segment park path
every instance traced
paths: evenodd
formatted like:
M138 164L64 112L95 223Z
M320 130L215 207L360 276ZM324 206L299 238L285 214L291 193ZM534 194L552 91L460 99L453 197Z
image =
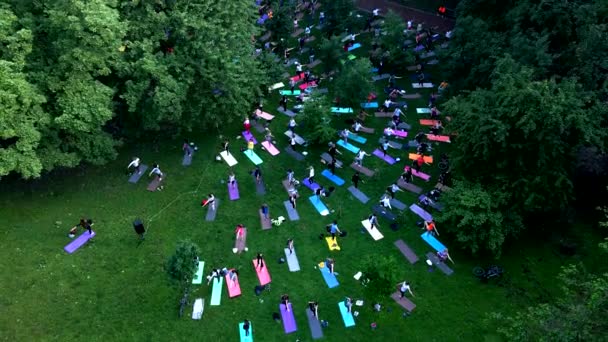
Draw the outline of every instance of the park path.
M440 32L446 32L454 28L455 20L447 18L442 18L434 14L407 7L387 0L356 0L356 4L359 9L369 12L376 8L381 9L381 15L386 14L389 9L400 15L405 21L412 19L416 23L422 23L424 27L430 27Z

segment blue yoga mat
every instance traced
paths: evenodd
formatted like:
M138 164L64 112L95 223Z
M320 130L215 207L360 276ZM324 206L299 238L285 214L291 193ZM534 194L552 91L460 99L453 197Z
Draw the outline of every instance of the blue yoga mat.
M353 113L353 109L352 108L340 107L331 107L331 112L334 113L345 113L343 114L349 113Z
M352 312L349 313L344 301L340 302L339 303L339 309L343 319L345 326L346 327L350 327L355 325L354 316L353 318Z
M361 103L361 107L364 108L378 108L379 106L377 102L370 102L368 103Z
M337 145L338 145L348 150L353 153L358 153L360 149L360 148L357 147L347 142L343 142L345 141L341 139L337 141Z
M256 165L262 164L263 161L259 157L254 151L250 150L247 150L243 153Z
M380 70L377 68L372 68L371 71L372 73L376 73Z
M329 288L334 288L338 286L339 284L335 275L330 273L328 267L322 267L324 268L320 268L321 273L325 281Z
M417 114L429 114L431 113L431 109L427 108L416 108Z
M433 235L428 232L426 232L421 235L421 238L437 251L440 252L444 251L446 248L443 244L436 239Z
M243 323L239 323L239 329L240 341L243 342L253 342L253 329L252 324L250 321L249 326L249 332L248 336L245 336L244 323L243 321Z
M349 133L348 138L348 139L358 142L356 143L365 144L367 140L367 139L361 136L355 134Z
M341 186L345 183L344 180L334 174L331 173L331 171L326 169L327 170L323 170L322 175L327 178L334 183L339 186Z
M361 44L360 43L356 43L354 44L350 47L348 49L349 52L356 49L361 47Z
M314 195L310 197L309 196L309 200L313 205L320 215L325 216L329 215L329 211L328 209L318 196Z

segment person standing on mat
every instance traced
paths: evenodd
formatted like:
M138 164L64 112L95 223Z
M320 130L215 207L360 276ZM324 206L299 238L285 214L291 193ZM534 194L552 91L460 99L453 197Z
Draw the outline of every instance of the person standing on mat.
M410 167L406 167L404 172L401 176L401 179L406 183L412 183L413 179L412 172Z
M289 119L288 126L288 130L293 133L297 124L294 118L293 117Z
M244 235L244 231L245 227L241 224L238 224L235 229L236 239L239 242L243 242Z
M382 112L386 112L389 111L392 104L392 100L391 102L390 98L387 98L384 102L382 109Z
M419 70L418 72L417 70L417 75L419 87L423 87L425 78L425 76L423 72Z
M357 153L354 160L355 164L362 166L362 162L363 158L367 155L367 156L371 155L367 153L361 149Z
M245 117L243 124L245 131L249 133L250 131L251 126L250 121L248 117Z
M186 139L184 139L184 142L182 146L182 150L188 155L186 156L191 156L192 154L192 147L190 145L189 141Z
M132 174L136 171L139 175L141 172L140 166L141 166L140 158L136 157L134 157L127 167L127 171L131 173L130 174ZM131 169L133 169L132 173Z
M255 144L252 137L247 143L247 149L252 152L253 152L254 146Z
M437 253L437 257L438 257L440 261L445 263L446 260L450 260L454 265L454 261L451 258L448 252L448 250L447 248L442 251L438 252Z
M433 91L429 97L429 103L428 107L431 108L435 107L435 103L437 98L437 96Z
M236 178L234 172L231 171L228 176L228 184L235 188L236 185Z
M290 146L293 151L296 151L297 142L295 133L292 132L290 139Z
M226 155L230 155L229 148L229 140L227 139L225 139L222 145L224 152L225 152L228 154Z
M370 216L369 214L368 220L370 224L371 228L370 229L378 228L379 227L378 222L377 216L373 213Z
M432 235L435 235L439 236L439 234L435 224L434 220L429 220L431 221L425 221L424 224L424 228L422 229L426 229L427 232Z
M294 243L293 238L292 240L291 238L287 240L287 248L289 249L290 253L290 255L293 254L294 247Z
M207 198L202 201L201 204L202 207L209 205L212 211L215 210L215 199L214 194L210 193Z
M294 178L294 171L292 169L288 169L287 172L287 180L289 184L293 184L295 179Z
M254 170L253 173L253 175L256 180L256 184L260 184L260 183L262 179L262 175L261 170L258 165Z
M396 285L400 285L399 292L400 290L400 298L404 298L407 292L408 292L413 296L411 297L415 297L415 296L411 290L410 284L408 282L404 281Z
M287 104L288 100L286 95L283 95L280 101L280 106L284 107L283 108L283 111L287 111Z
M325 264L326 268L327 267L331 274L334 274L334 267L335 263L334 259L330 258L327 258Z
M351 313L352 311L352 299L350 297L346 297L344 303L345 301L345 306L347 310L347 313Z
M337 220L334 220L329 226L329 231L334 241L336 240L336 233L341 234L341 232L337 224Z
M314 317L318 320L318 303L315 301L309 301L308 304L308 306Z
M289 307L289 296L287 294L283 294L281 297L281 304L285 305L286 309L286 311L290 312Z
M243 328L246 337L249 336L250 324L249 320L245 319L244 321Z
M335 144L332 142L329 143L328 153L332 158L332 160L335 160L336 154L342 154L337 148Z
M296 209L296 207L297 193L293 192L292 191L289 195L289 201L292 206L293 209Z
M272 139L275 137L272 134L272 133L268 127L267 126L264 130L265 134L265 140L270 143L272 143Z
M394 183L387 187L387 191L390 195L393 200L397 191L404 191L397 186L398 185Z
M354 132L359 133L362 126L362 125L359 120L356 120L352 127L353 127L354 131Z
M299 78L302 78L303 73L304 73L302 69L302 65L301 64L296 62L296 71Z
M389 126L390 127L385 128L383 132L386 137L384 138L386 139L390 138L394 133L394 132L393 128Z
M383 150L383 155L386 156L390 145L389 144L388 140L385 139L381 144L382 152Z
M296 82L294 79L290 79L289 85L290 85L292 95L294 93Z
M417 159L415 161L414 159L413 165L416 170L416 171L420 171L422 165L426 164L427 165L431 165L425 161L423 155L419 155Z
M308 168L309 172L309 176L308 178L309 184L313 184L314 183L315 171L313 166L311 166Z
M256 267L260 269L262 269L264 266L263 254L259 252L258 251L256 258Z
M267 220L271 219L269 217L269 207L265 202L261 207L260 209L265 219Z
M162 181L164 175L160 169L158 164L153 164L153 168L152 170L149 174L149 176L152 176L153 174L157 177L159 182Z
M336 159L333 159L332 157L332 159L328 166L329 166L329 169L332 175L335 175L336 163Z
M358 184L360 180L360 173L357 171L351 178L352 184L353 182L354 187L358 189Z
M348 143L348 139L350 134L350 132L349 130L345 128L340 133L340 137L345 141L343 142Z

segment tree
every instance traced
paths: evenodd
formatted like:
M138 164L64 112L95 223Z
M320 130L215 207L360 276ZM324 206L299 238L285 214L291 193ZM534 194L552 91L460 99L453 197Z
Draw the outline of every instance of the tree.
M329 39L323 39L320 45L317 53L317 57L323 62L322 65L324 72L328 73L331 71L339 71L341 66L340 59L343 56L340 39L337 37L332 37Z
M279 6L279 1L275 1L272 8L277 10L273 14L273 18L266 21L266 29L272 32L272 38L285 47L286 41L290 39L294 29L293 20L293 14L295 9L291 2L284 2L282 6Z
M181 285L185 285L190 283L198 267L197 261L200 254L200 249L196 244L190 241L183 240L178 242L176 249L173 255L169 257L167 264L167 271L170 277Z
M332 35L336 32L343 32L348 29L354 30L358 23L357 17L353 14L355 11L355 5L353 0L331 0L324 3L323 7L326 17L326 23L323 28L323 31L328 33L328 37Z
M393 256L379 255L375 255L373 256L366 256L363 261L363 269L364 279L368 280L364 291L367 297L377 302L389 296L396 291L396 286L399 279L396 278L395 269L398 269L399 264Z
M383 53L386 57L386 67L395 74L402 74L407 73L407 66L412 65L415 60L412 50L404 48L402 43L404 40L404 32L407 28L402 18L391 10L390 9L383 21L383 31L387 33L381 37L381 44L383 51Z
M448 210L441 213L436 219L441 224L441 230L449 232L456 235L457 241L468 248L474 254L481 249L491 251L496 257L500 256L502 245L507 237L514 236L523 229L522 219L517 211L509 210L508 205L510 199L509 195L491 187L484 190L480 184L464 181L455 181L452 191L447 192L442 195L442 201Z
M357 59L349 63L350 65L337 75L333 83L333 86L335 94L340 100L340 105L344 107L359 108L361 102L364 102L368 95L373 89L373 83L371 79L372 74L371 73L372 66L368 59Z
M306 137L308 141L318 144L326 144L336 138L337 130L331 126L331 105L328 99L322 95L318 96L313 94L312 98L305 102L301 117L301 125L307 128L307 132L311 132Z
M268 81L265 85L269 85L282 78L282 74L285 72L285 68L281 62L277 61L277 57L276 55L266 51L263 51L258 57L260 65L265 74Z

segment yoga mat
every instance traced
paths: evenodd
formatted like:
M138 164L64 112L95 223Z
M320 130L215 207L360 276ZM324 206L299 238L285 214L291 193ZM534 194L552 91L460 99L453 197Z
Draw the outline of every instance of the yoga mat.
M422 188L419 187L411 183L406 183L403 179L399 178L398 182L397 180L397 185L403 189L414 193L419 194L422 192Z
M437 257L436 255L430 252L426 254L427 258L427 259L431 260L432 263L445 274L449 276L450 275L454 273L454 271Z
M219 206L219 199L217 198L215 198L215 208L213 211L210 205L206 207L208 208L208 209L205 220L208 221L214 221L217 213L217 210Z
M332 157L327 152L323 152L320 156L322 160L329 164L332 160ZM343 166L343 165L342 161L336 159L336 167L338 168L342 168Z
M426 174L422 172L417 171L414 169L412 169L412 175L420 178L426 181L429 181L430 179L430 175Z
M314 81L310 82L304 83L298 86L300 88L298 89L304 90L310 87L316 87L317 85L316 81Z
M420 125L427 126L433 126L440 123L440 121L438 120L424 119L420 119L419 121Z
M239 330L240 342L253 342L253 327L251 322L249 322L249 333L246 337L246 333L244 329L244 322L240 322L242 323L239 323Z
M414 153L409 153L408 158L411 160L417 160L419 156L418 154ZM424 162L429 163L433 163L433 157L431 156L423 156Z
M280 152L271 142L267 141L263 141L261 144L266 150L268 152L273 156L275 156L279 154Z
M357 56L352 54L349 54L348 56L348 60L353 60L357 58Z
M431 109L429 108L416 108L417 114L429 114L431 113Z
M380 118L391 118L393 117L393 113L391 112L375 112L375 117Z
M304 32L304 29L300 28L298 29L290 36L295 37L296 37L300 35L300 34Z
M403 146L400 143L392 141L389 140L388 143L389 147L395 149L402 149ZM387 141L385 137L381 137L378 142L381 144Z
M219 306L221 302L222 289L223 285L224 279L220 277L221 278L216 278L212 280L212 293L210 303L211 306Z
M399 130L394 130L392 134L397 137L400 138L404 138L408 136L408 132Z
M430 51L430 52L422 54L420 57L423 59L430 57L435 56L435 52L434 51Z
M68 254L72 254L74 252L96 235L96 234L93 230L91 234L89 234L88 230L72 240L69 244L64 247L64 249Z
M409 312L413 311L415 308L417 306L406 297L401 298L400 299L401 295L398 289L397 292L393 293L391 296L392 300L393 299L401 306Z
M245 228L243 228L242 239L235 239L235 247L237 250L237 252L243 252L246 247L247 229Z
M288 334L296 331L297 329L296 323L291 303L288 303L286 307L284 304L280 304L280 311L284 329L285 333Z
M416 89L423 88L432 88L435 86L431 83L423 83L423 84L421 87L419 83L412 83L412 87Z
M416 94L410 94L402 95L402 98L407 99L418 99L422 97L422 95L418 93L414 93Z
M254 145L257 144L257 140L255 138L251 133L251 132L246 131L242 131L242 135L247 143L252 138Z
M349 52L356 49L361 47L361 44L360 43L356 43L354 44L350 47L348 49Z
M295 272L300 271L300 267L296 252L294 247L292 254L288 248L285 248L284 250L286 257L286 259L288 266L290 272Z
M266 194L265 185L263 178L261 180L260 178L259 184L255 178L256 177L252 174L253 179L256 186L256 194L259 195L264 195Z
M271 279L267 268L267 264L265 260L263 260L263 267L260 269L258 266L257 268L256 259L253 259L253 266L256 272L260 285L263 286L270 283Z
M310 62L307 66L309 69L313 68L322 63L321 60L317 59L318 60L314 60L311 64Z
M337 238L335 239L334 239L330 236L326 237L325 237L328 247L330 251L336 250L340 251L340 247L337 242Z
M373 156L374 155L388 163L390 165L392 165L396 163L395 159L389 155L387 154L385 155L381 150L377 149L373 152Z
M233 282L231 282L231 281L228 274L226 274L225 277L226 283L228 290L229 298L233 298L241 295L241 291L239 281L237 275L237 279Z
M283 202L289 217L290 221L296 221L300 219L297 210L293 208L292 203L291 205L290 201L285 201Z
M203 261L199 261L198 264L197 269L194 275L192 280L192 284L194 284L198 285L202 284L204 268L205 263Z
M367 103L362 103L360 104L362 108L366 109L371 108L378 108L378 106L379 106L377 102L371 102Z
M296 81L297 82L304 79L305 77L304 73L303 73L299 75L297 75L290 77L290 80Z
M375 172L367 168L362 166L355 163L352 163L351 166L354 170L358 171L363 174L369 177L371 177L373 176Z
M303 178L302 184L309 188L310 190L314 191L319 188L320 188L320 185L315 182L311 183L309 179L310 178L305 178L304 180Z
M354 197L364 204L368 202L369 200L369 198L362 192L358 189L353 186L350 186L348 189Z
M149 191L156 191L161 182L159 179L159 177L155 175L155 178L148 184L147 189Z
M337 145L341 146L342 147L355 154L359 152L360 148L353 145L341 139L337 141Z
M231 153L225 152L227 151L224 151L220 152L220 155L227 164L231 167L237 164L238 163Z
M303 145L307 142L304 139L297 134L295 134L295 140L298 145ZM288 130L284 132L284 135L291 139L292 135L292 132Z
M325 216L329 215L329 211L328 209L318 196L314 195L309 197L309 201L310 201L321 216Z
M332 174L330 170L326 169L327 170L323 170L321 174L328 179L338 186L340 186L344 185L344 180L334 174Z
M258 122L254 122L253 121L252 126L258 133L264 134L265 132L265 128Z
M427 205L436 210L441 211L445 208L444 207L441 203L438 203L434 201L433 201ZM427 196L423 194L418 197L418 198L420 202L423 202L427 197Z
M227 187L228 187L229 199L233 201L236 200L237 200L240 198L239 194L238 183L236 180L234 186L229 183L231 182L228 182Z
M353 109L352 108L340 107L331 107L331 112L333 113L346 114L353 113Z
M391 206L396 209L401 211L405 209L407 207L405 204L398 200L394 198L393 197L390 201Z
M197 298L194 303L193 306L192 315L192 319L197 320L201 320L204 309L204 299L200 298Z
M281 82L274 84L267 89L270 91L275 90L281 88L285 86L282 82Z
M359 129L360 132L365 133L371 134L375 133L375 129L362 126Z
M435 141L442 142L451 143L450 138L450 136L442 135L438 135L428 134L426 135L429 141Z
M372 206L372 211L377 215L381 216L386 219L390 221L395 221L396 217L397 216L387 209L383 207L379 204L376 204L373 208Z
M334 288L340 285L335 275L330 272L328 267L320 267L319 270L320 270L324 280L329 288Z
M294 117L297 114L290 110L283 110L283 108L278 106L277 111L286 115L290 117Z
M284 149L284 150L286 153L298 161L301 161L305 159L305 156L298 152L293 150L290 146L289 146Z
M244 153L248 158L251 161L256 165L260 165L263 162L256 153L252 150L245 150Z
M262 230L268 230L272 228L272 224L270 218L267 219L264 215L261 209L259 210L259 214L261 225Z
M432 215L427 212L416 204L412 204L410 207L410 210L415 213L419 216L424 220L427 221L431 221L433 220Z
M137 183L141 177L145 172L148 168L148 166L144 164L140 164L140 172L135 172L131 175L129 179L129 183Z
M190 166L192 162L192 158L194 153L193 151L189 156L187 153L184 154L182 162L182 166Z
M344 301L343 301L338 304L341 315L342 316L345 327L350 327L355 326L355 322L352 313L353 312L349 313L345 303Z
M256 116L265 120L270 121L273 119L274 119L275 116L270 114L266 112L264 112L258 109L255 113Z
M348 134L348 139L356 142L361 144L365 144L367 140L367 139L358 135L351 133Z
M416 263L419 259L415 253L402 239L395 241L394 244L409 262L412 264Z
M370 222L367 219L362 221L361 222L363 226L372 237L375 241L377 241L383 238L383 236L381 232L379 231L377 227L376 227L372 229Z
M306 310L306 314L308 319L309 327L311 331L312 338L315 339L319 339L323 337L323 334L321 325L317 317L315 317L312 311L308 308Z
M436 239L433 235L428 232L424 232L426 233L421 234L421 238L426 242L438 252L443 252L446 248L443 244Z
M290 90L281 90L279 91L280 95L291 96L297 96L301 94L301 91L299 90L294 90L293 92Z
M411 126L408 124L404 122L402 122L397 125L397 129L401 130L405 130L406 131L411 129Z
M372 79L373 81L377 81L386 79L390 78L390 74L381 74L383 75L373 76Z

